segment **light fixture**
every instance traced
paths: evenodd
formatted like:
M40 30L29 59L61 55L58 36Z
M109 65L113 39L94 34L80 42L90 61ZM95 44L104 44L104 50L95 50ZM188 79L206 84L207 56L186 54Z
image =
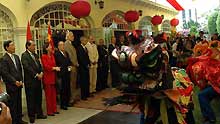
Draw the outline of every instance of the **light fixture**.
M142 16L143 11L141 10L138 11L140 17L141 16Z
M104 7L104 0L95 0L95 4L97 5L98 4L100 9L103 9Z

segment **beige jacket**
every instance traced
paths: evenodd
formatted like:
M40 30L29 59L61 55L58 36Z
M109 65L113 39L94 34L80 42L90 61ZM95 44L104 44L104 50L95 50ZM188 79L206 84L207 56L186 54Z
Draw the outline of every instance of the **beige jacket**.
M99 57L97 48L96 44L91 44L89 41L86 45L87 51L88 49L88 54L90 61L91 67L96 67L97 68L98 59ZM96 63L97 64L92 64L92 63Z
M68 54L71 62L73 66L74 67L78 67L79 64L78 63L76 50L74 46L72 45L71 41L69 41L67 40L64 45L64 48L65 50Z

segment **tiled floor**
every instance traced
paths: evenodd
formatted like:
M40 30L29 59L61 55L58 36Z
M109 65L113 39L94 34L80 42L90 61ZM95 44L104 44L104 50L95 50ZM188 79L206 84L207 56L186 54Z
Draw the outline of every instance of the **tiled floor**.
M100 113L98 112L102 112L99 110L85 109L72 107L70 108L68 109L70 110L60 111L60 114L57 115L52 117L48 117L47 119L43 120L36 120L36 123L34 124L77 124L83 121L84 120L85 120L94 115ZM27 120L26 118L25 120Z
M89 118L90 117L99 113L103 111L100 110L88 109L72 107L69 107L68 110L59 110L60 114L59 114L55 116L48 116L48 118L46 119L41 120L37 120L36 119L35 124L77 124ZM27 110L26 103L25 94L23 91L22 101L23 113L24 115L23 120L29 122L29 120L27 116ZM44 93L43 96L43 109L44 113L46 113L46 109ZM58 107L59 109L59 106Z

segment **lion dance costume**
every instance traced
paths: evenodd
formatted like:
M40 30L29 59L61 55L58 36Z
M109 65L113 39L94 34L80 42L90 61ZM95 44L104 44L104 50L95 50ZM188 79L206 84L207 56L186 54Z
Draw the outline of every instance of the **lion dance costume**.
M193 85L185 71L185 70L177 68L171 68L168 63L168 57L161 48L160 45L154 43L153 38L147 38L145 39L140 36L141 32L137 31L134 31L126 33L130 46L122 46L121 48L117 48L111 53L118 61L120 65L122 70L121 75L121 81L126 85L121 89L123 96L118 97L118 102L114 102L114 104L121 103L138 104L140 111L142 114L142 123L147 124L153 124L157 123L168 124L194 124L193 116L191 111L192 101L192 97ZM123 99L127 99L127 101ZM192 119L189 121L188 119Z
M220 46L219 41L212 41L210 42L198 43L194 48L194 56L188 59L187 73L188 73L192 80L194 84L196 84L201 90L199 94L198 95L201 111L204 118L204 121L209 121L210 123L214 123L216 122L216 118L214 113L210 105L210 101L214 98L219 97L220 93Z

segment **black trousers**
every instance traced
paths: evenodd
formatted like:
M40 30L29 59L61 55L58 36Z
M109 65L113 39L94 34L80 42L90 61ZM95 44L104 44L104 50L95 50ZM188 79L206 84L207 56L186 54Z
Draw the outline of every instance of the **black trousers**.
M112 80L112 87L116 87L120 85L120 81L119 77L120 71L120 67L118 63L116 62L110 62L110 69Z
M35 84L35 86L33 86L25 87L26 97L27 104L28 114L29 118L35 118L36 113L38 115L43 115L42 106L42 91L41 82L37 81L39 82L34 82Z
M108 87L107 83L108 77L108 68L109 70L108 66L101 66L103 67L98 67L97 81L96 90L99 91L104 89Z
M12 124L19 124L19 123L22 119L22 102L21 95L22 97L21 92L21 88L17 88L13 90L11 90L11 89L7 87L7 84L6 86L6 90L10 97L10 98L8 102L8 106L9 106L12 119Z
M61 107L67 107L70 99L70 75L67 74L66 76L62 76L61 79L61 84L60 95L61 103Z
M79 82L80 80L79 84L80 82L81 94L81 98L83 99L87 99L85 98L89 97L89 92L90 94L89 89L89 84L90 86L89 79L89 69L87 68L88 69L81 67L79 67Z

